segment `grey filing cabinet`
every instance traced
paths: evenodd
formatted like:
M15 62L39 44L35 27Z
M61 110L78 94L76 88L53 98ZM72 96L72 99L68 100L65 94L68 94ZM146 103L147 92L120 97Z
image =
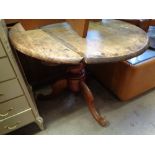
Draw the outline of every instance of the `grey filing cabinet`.
M17 129L30 123L35 122L36 122L40 129L43 129L43 120L41 116L39 115L31 89L31 88L24 77L24 75L20 66L20 64L15 56L15 54L13 53L8 40L8 33L4 20L0 20L0 134L5 134Z

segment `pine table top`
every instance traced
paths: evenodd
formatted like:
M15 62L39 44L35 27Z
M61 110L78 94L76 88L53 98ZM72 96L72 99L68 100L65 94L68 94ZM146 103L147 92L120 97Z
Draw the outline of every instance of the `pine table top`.
M117 20L103 20L99 22L90 22L88 30L87 37L85 38L80 37L71 27L68 23L61 23L49 25L45 26L40 29L31 30L25 31L21 24L19 23L12 27L9 33L10 39L13 45L16 49L24 54L37 59L53 64L77 64L82 61L87 64L108 62L121 61L134 57L142 53L147 49L149 41L147 34L141 29L135 26L125 22Z

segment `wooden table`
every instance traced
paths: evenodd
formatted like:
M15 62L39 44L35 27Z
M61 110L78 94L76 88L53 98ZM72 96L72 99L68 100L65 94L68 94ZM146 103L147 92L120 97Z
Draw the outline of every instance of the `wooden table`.
M100 22L90 22L88 32L86 38L82 38L66 23L62 23L45 26L40 29L32 30L25 31L21 24L19 23L12 27L9 34L11 42L16 49L26 55L33 57L49 64L67 64L70 66L67 68L68 78L57 81L53 86L53 94L57 94L61 91L68 87L71 91L76 92L82 91L88 105L89 109L93 116L100 125L105 126L107 123L106 119L99 114L95 107L93 95L88 87L85 82L85 65L89 64L122 61L136 56L142 53L147 49L148 45L148 37L145 32L141 29L135 26L125 22L117 20L103 20Z

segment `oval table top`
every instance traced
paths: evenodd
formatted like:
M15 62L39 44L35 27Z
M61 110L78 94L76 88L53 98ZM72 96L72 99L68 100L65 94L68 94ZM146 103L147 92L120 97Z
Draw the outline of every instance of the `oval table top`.
M19 23L12 27L9 33L10 40L16 49L24 54L46 62L53 64L77 64L83 61L87 64L95 63L99 63L119 61L125 60L136 56L144 52L148 45L149 40L147 34L141 29L135 26L125 22L117 20L103 20L100 22L90 22L86 39L81 37L73 30L69 24L65 23L61 23L49 25L45 26L40 29L31 30L25 31L21 24Z

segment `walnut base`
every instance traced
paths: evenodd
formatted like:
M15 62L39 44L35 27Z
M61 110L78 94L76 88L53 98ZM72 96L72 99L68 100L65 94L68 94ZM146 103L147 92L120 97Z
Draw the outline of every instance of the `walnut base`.
M79 65L74 65L67 68L67 73L68 75L66 79L63 79L59 80L52 85L53 93L45 96L43 95L38 95L39 99L47 99L57 95L63 91L64 89L68 88L73 92L75 93L82 92L83 95L85 99L89 109L91 113L94 118L100 125L105 127L108 123L104 117L102 117L98 111L95 106L94 99L93 95L91 91L88 87L85 82L85 64L81 62Z

